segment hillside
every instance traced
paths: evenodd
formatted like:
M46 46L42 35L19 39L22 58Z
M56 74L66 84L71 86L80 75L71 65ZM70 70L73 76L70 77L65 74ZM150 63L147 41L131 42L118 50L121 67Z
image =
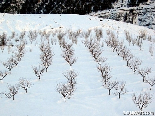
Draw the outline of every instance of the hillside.
M146 27L150 29L154 29L155 31L155 1L151 0L149 1L144 3L139 5L140 6L129 7L128 8L127 3L125 0L124 3L119 2L115 2L113 5L114 7L115 8L106 10L95 12L90 13L91 16L98 16L100 18L106 19L110 19L118 21L120 21L133 24Z
M135 99L139 103L139 107L146 113L150 112L150 116L155 112L154 106L155 100L155 41L155 31L148 28L108 19L102 19L87 15L62 15L58 14L52 15L29 15L17 14L13 15L9 14L0 14L0 33L1 37L0 48L0 102L1 116L82 116L124 116L124 112L133 111L141 111L134 102L134 98L138 98L138 95L144 94L143 101L148 101L144 104L148 106L145 108ZM110 86L112 86L109 96L109 90Z

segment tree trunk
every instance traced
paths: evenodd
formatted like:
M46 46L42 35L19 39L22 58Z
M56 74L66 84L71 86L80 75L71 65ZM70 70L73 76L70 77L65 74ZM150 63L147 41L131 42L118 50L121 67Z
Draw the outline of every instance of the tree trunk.
M110 90L109 88L109 96L110 94L111 88Z
M120 98L120 92L119 94L119 100Z
M14 94L13 96L13 101L14 99Z
M145 80L145 76L143 76L143 83Z
M105 79L105 86L106 84L106 77Z
M46 73L48 68L49 67L46 67Z

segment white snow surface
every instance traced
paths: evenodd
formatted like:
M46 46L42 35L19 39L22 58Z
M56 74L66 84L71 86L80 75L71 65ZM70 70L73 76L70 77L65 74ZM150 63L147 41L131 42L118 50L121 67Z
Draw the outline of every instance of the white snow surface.
M121 95L121 99L117 99L119 98L113 94L114 90L111 91L111 95L108 95L108 90L103 87L103 83L100 74L97 69L97 64L94 60L87 48L82 44L83 37L78 37L78 42L72 46L75 50L75 57L77 57L77 62L71 67L79 74L76 78L77 84L75 85L76 89L70 99L64 100L61 94L56 91L57 84L61 83L65 83L67 80L62 73L70 69L70 67L61 55L62 51L59 45L58 40L55 45L51 45L52 51L54 52L53 61L51 66L49 66L48 72L44 72L40 80L36 77L33 71L32 66L37 66L41 63L40 58L41 51L39 49L41 37L42 36L38 35L37 40L31 44L29 41L27 34L24 39L28 41L26 45L25 51L26 51L24 56L17 66L12 69L10 74L5 77L0 83L0 93L5 92L8 92L8 84L16 85L21 77L28 79L32 84L31 88L29 88L27 93L21 88L16 96L15 94L15 100L9 99L4 95L0 94L0 116L124 116L123 111L139 111L138 107L133 103L132 98L133 93L139 94L143 92L148 92L152 94L153 98L151 103L143 111L150 111L155 112L155 86L153 86L151 90L149 84L142 82L142 77L139 75L134 73L130 68L126 66L126 61L125 61L108 47L104 41L107 37L106 30L110 29L117 34L119 39L124 41L124 44L130 49L132 54L142 60L142 64L140 67L144 68L147 67L151 67L152 71L150 77L155 77L155 53L151 56L149 52L149 47L152 43L155 52L155 41L151 42L147 40L144 40L141 51L137 46L129 45L125 38L124 29L130 32L134 38L138 36L140 30L146 30L147 34L151 36L153 40L155 40L155 31L147 28L121 22L106 19L102 20L96 17L85 15L77 15L67 14L63 15L57 14L48 15L40 14L36 15L32 14L28 15L20 14L11 15L13 14L0 14L0 35L4 32L9 36L11 35L11 32L16 32L16 39L21 31L25 31L27 32L31 30L51 32L55 30L71 30L75 31L79 29L83 32L89 30L87 29L101 28L103 32L103 36L101 40L104 44L103 49L102 56L106 58L105 64L109 65L111 69L110 73L112 76L111 80L126 81L127 94ZM13 55L16 49L13 46L10 53L8 53L8 47L4 47L4 51L0 50L0 71L7 70L3 65L3 61L4 62ZM51 35L50 39L52 38L57 39L57 37ZM65 38L67 41L67 34Z

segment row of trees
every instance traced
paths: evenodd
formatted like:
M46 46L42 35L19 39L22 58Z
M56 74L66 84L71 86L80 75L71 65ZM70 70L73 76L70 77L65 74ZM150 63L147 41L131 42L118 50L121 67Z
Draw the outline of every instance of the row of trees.
M19 0L12 3L10 0L9 0L5 2L5 3L1 5L0 12L14 13L25 14L29 14L34 13L32 14L36 14L56 13L61 13L66 14L64 13L71 14L75 14L73 13L80 14L86 14L91 12L95 12L101 10L109 9L112 8L112 4L116 1L119 1L117 0L32 0L34 1L26 0ZM139 3L147 1L148 0L141 0L143 1L137 0L131 0L128 2L128 6L135 6L139 5Z
M99 72L101 75L104 88L106 88L108 91L109 96L111 94L111 90L113 90L114 88L115 92L114 90L114 95L118 96L120 100L121 95L125 94L127 91L125 87L125 82L117 81L111 81L112 75L111 77L110 71L111 73L111 69L109 65L105 64L104 64L107 59L108 58L102 57L102 51L103 51L101 47L102 47L100 42L101 42L101 38L103 37L102 29L96 28L94 30L95 34L95 38L93 40L90 36L90 40L88 37L91 35L91 31L89 30L88 32L84 33L84 37L86 37L84 41L83 42L85 46L85 48L86 46L94 59L98 64L97 68Z
M61 83L57 85L57 90L65 99L67 99L65 98L70 99L73 94L73 93L75 90L76 89L75 86L77 82L76 83L76 78L78 74L72 69L72 65L76 62L77 58L75 58L74 53L73 44L69 44L64 41L62 45L62 56L65 60L70 66L70 70L66 71L68 72L63 73L64 77L68 78L67 79L67 82L65 83ZM58 39L60 39L59 36ZM61 45L60 43L58 44ZM58 41L60 42L62 41Z

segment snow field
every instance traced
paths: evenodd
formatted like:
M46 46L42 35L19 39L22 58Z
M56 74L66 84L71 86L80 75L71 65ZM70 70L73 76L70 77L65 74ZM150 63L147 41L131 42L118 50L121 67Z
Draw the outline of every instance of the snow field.
M15 45L19 45L20 41L15 43L15 38L17 38L24 29L26 31L26 35L23 40L26 41L25 51L24 55L18 65L11 70L11 74L8 74L0 83L0 92L8 92L8 84L14 85L18 83L21 77L28 79L32 84L27 93L27 95L23 89L20 89L14 100L6 98L2 93L0 97L1 105L0 104L1 111L0 115L13 116L21 115L26 116L52 116L50 115L59 116L80 116L99 116L103 115L110 116L123 116L123 111L139 111L139 110L132 101L132 93L150 92L153 96L152 103L143 111L154 111L154 98L155 90L153 86L151 91L149 84L142 82L142 77L138 74L133 72L130 68L126 66L126 61L115 52L113 52L111 48L106 45L105 41L108 37L105 30L112 30L118 38L120 41L124 40L124 43L134 56L143 61L139 68L152 67L152 72L148 75L153 78L155 75L155 55L151 56L149 52L149 45L151 44L155 47L155 43L144 39L141 50L136 45L132 46L126 40L124 30L129 31L133 38L137 38L139 30L145 29L151 36L154 41L154 31L145 28L111 20L105 20L101 21L96 17L72 15L24 15L18 15L0 14L1 19L1 33L5 31L9 37L12 31L15 31L16 37L10 41ZM77 44L73 45L75 56L77 60L72 67L78 74L76 81L75 90L70 99L64 99L63 96L56 91L57 84L62 83L66 83L67 79L61 74L71 68L61 55L62 53L62 48L60 48L57 36L59 29L66 33L69 29L73 31L81 30L81 34L89 29L93 30L88 38L95 38L94 28L102 29L103 35L100 42L100 46L103 44L101 56L108 59L103 64L109 65L111 69L110 75L113 77L109 80L116 81L114 80L126 82L125 87L127 91L120 99L112 93L116 92L113 88L111 91L111 96L108 95L108 90L104 88L101 75L97 68L98 64L97 64L89 51L82 42L86 39L80 34L77 39ZM38 34L36 40L31 43L28 37L28 30L45 31L50 33L49 42L53 53L54 53L52 64L49 66L48 71L43 73L40 80L34 74L32 67L41 64L40 56L41 52L39 48L41 43L41 39L44 43L47 39ZM10 53L8 53L8 47L4 47L4 50L0 50L0 70L7 70L2 64L15 53L17 49L13 46ZM68 38L68 34L64 35L66 43L72 43ZM56 45L51 44L53 39L56 40ZM52 33L56 33L56 35L52 35Z

